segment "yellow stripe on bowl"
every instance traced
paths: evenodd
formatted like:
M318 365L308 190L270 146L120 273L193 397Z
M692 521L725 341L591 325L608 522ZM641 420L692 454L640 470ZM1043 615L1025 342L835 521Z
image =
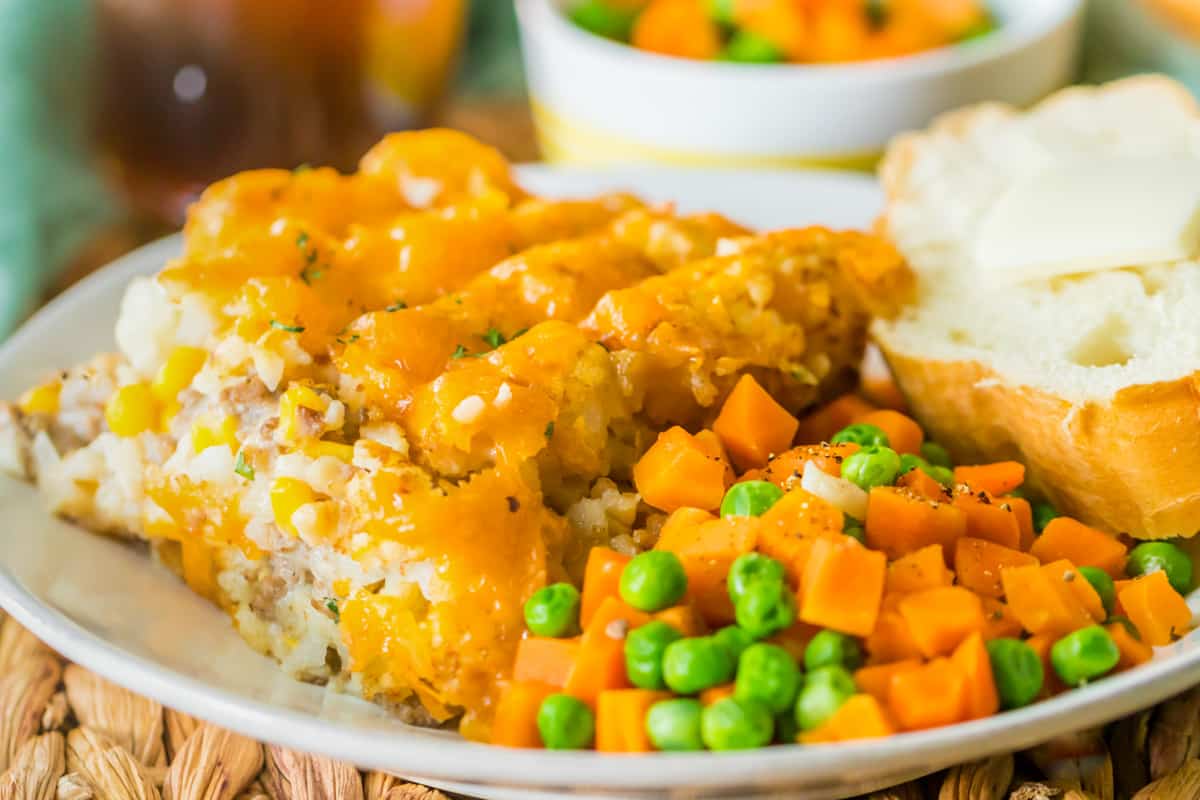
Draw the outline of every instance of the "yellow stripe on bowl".
M821 168L872 171L881 155L877 152L778 155L726 152L708 152L647 144L566 118L532 97L530 101L533 118L544 158L552 163L594 164L626 162L654 162L678 166L788 169Z

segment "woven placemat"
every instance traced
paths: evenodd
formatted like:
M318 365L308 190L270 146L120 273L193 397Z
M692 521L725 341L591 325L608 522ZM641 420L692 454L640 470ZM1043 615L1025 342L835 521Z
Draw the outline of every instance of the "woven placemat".
M173 710L110 683L79 666L66 661L7 616L0 621L0 800L447 800L448 794L378 772L361 772L352 765L256 742ZM969 763L868 797L872 800L1199 800L1200 788L1200 691L1199 687L1102 729L1080 733L1030 751Z

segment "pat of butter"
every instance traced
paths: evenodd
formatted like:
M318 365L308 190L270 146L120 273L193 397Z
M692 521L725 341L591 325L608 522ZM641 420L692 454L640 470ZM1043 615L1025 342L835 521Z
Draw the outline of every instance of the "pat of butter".
M977 276L988 282L1006 284L1188 259L1200 253L1200 160L1185 156L1159 157L1117 157L1060 163L1014 181L984 218L976 243L974 259Z

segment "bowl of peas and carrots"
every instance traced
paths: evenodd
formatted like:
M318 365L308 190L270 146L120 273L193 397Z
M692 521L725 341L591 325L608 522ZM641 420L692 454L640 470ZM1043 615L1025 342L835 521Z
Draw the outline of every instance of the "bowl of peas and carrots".
M1004 713L1138 667L1190 630L1192 615L1184 598L1194 588L1193 561L1176 541L1134 541L1086 526L1022 492L1024 469L1017 461L960 466L907 415L847 394L800 421L786 412L748 375L739 382L710 427L694 433L677 427L662 433L635 466L634 479L644 502L663 514L654 548L634 554L596 546L589 555L581 587L559 582L536 591L525 604L526 632L497 709L492 742L507 746L612 752L744 750L778 744L824 745L947 726Z
M532 108L544 155L551 161L585 163L642 161L690 165L757 167L835 166L870 167L888 139L900 131L923 127L935 114L972 102L993 99L1026 106L1073 79L1083 0L898 0L516 0Z

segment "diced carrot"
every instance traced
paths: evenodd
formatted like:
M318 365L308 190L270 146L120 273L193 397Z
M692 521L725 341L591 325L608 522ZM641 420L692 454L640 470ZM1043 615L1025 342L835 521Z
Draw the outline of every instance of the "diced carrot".
M952 499L948 489L923 470L918 468L903 474L897 481L897 485L904 487L923 498L938 502L948 502Z
M876 346L868 345L860 366L860 388L869 401L877 404L881 407L891 409L905 413L909 413L908 403L895 378L882 354Z
M841 474L841 465L844 459L861 448L858 444L849 442L836 444L805 445L789 449L772 459L761 471L759 478L774 483L787 491L800 481L807 463L811 461L824 472L839 478Z
M618 629L637 627L629 622L633 615L612 605L621 601L611 599L603 604L581 639L578 655L563 688L564 692L585 702L594 707L599 694L607 690L629 688L624 657L624 631Z
M1051 579L1063 583L1069 589L1095 622L1102 622L1107 615L1098 592L1084 576L1080 575L1075 566L1069 560L1062 559L1042 565L1041 569L1049 575Z
M710 454L703 441L699 442L683 428L677 426L664 431L634 466L633 475L635 485L645 502L667 512L686 506L714 510L719 507L726 491L726 465L721 458Z
M676 57L709 60L716 57L721 47L720 31L699 0L654 0L638 15L631 34L631 44L639 49Z
M1123 623L1115 622L1105 626L1117 647L1120 654L1120 659L1116 668L1119 671L1129 669L1151 660L1153 656L1153 650L1151 646L1134 637Z
M922 654L906 621L899 611L899 603L906 595L888 594L884 597L875 629L865 640L864 645L872 663L879 663L921 658Z
M892 560L932 544L942 544L944 554L949 556L957 539L966 534L966 517L963 511L951 504L932 502L903 488L882 486L871 489L865 525L866 542L871 548L882 551Z
M1010 610L1020 621L1024 629L1035 635L1062 636L1094 623L1092 618L1077 595L1061 579L1055 579L1038 565L1027 565L1001 569L1001 580Z
M556 687L544 683L514 681L505 686L498 701L491 731L491 744L523 748L541 748L542 744L537 724L537 716L544 699L556 691Z
M954 573L947 569L941 544L932 544L903 556L889 565L886 587L888 593L909 593L942 586L950 586L954 581Z
M948 658L938 658L917 669L898 673L892 677L889 693L888 708L900 727L906 730L918 730L956 723L964 719L964 710L967 705L967 681L962 669Z
M1022 625L1006 603L992 597L982 596L981 600L983 605L985 617L985 627L983 634L985 641L997 638L1020 638L1023 631Z
M654 619L665 622L687 637L703 635L708 629L705 621L692 604L687 603L668 608L654 614Z
M1028 552L1033 544L1036 535L1033 526L1032 507L1029 501L1024 498L1010 496L1002 497L1001 502L1009 505L1012 509L1017 518L1020 532L1020 550Z
M586 565L581 597L580 616L581 627L586 628L595 612L606 598L619 597L619 584L621 573L631 558L606 547L593 547L589 553Z
M990 658L984 643L984 639L980 633L974 633L967 637L954 652L950 659L960 668L965 678L966 684L965 698L966 700L965 719L978 719L995 714L999 709L999 700L990 663Z
M866 414L859 418L857 422L872 424L884 431L888 438L889 446L898 453L919 454L921 445L924 440L924 433L920 426L915 420L900 412L888 409L883 409Z
M632 629L645 624L651 620L651 616L647 613L634 608L626 603L619 597L608 597L601 603L585 628L580 638L581 644L586 644L588 640L603 635L611 637L612 631L610 626L615 622L622 623L625 629Z
M986 540L1013 550L1019 550L1021 540L1020 527L1017 516L1011 509L1000 504L985 495L985 499L973 494L959 494L954 497L954 505L962 510L966 516L966 536Z
M793 488L762 516L757 545L759 551L781 562L787 571L789 579L794 586L798 584L810 552L813 539L817 537L836 537L840 540L844 514L831 504L799 488Z
M712 427L730 454L735 464L743 470L765 466L771 456L779 454L789 449L798 428L798 420L782 406L749 374L745 374L739 380L725 401Z
M733 21L741 30L758 35L770 42L790 60L802 58L808 38L808 20L803 5L789 0L741 0L733 4Z
M726 486L732 485L736 477L732 464L720 438L713 430L705 428L694 434L693 439L697 446L707 455L722 462L725 470L725 480Z
M720 700L732 696L735 688L734 683L727 683L711 687L703 691L699 694L698 698L703 706L708 706L713 704Z
M818 410L801 419L798 431L798 441L807 444L816 444L827 441L836 433L851 424L857 419L875 410L874 406L856 394L846 394L837 398Z
M650 707L661 700L668 699L672 696L670 692L639 689L604 690L596 697L595 746L598 752L650 752L655 749L649 739L645 725L645 716Z
M1159 570L1140 577L1118 592L1118 597L1126 615L1133 623L1141 635L1143 642L1154 647L1170 644L1174 637L1185 633L1191 622L1191 613L1186 602L1170 584L1164 571Z
M957 578L959 584L981 595L996 598L1003 597L1004 591L1001 579L1002 570L1008 567L1037 564L1038 560L1029 554L982 539L964 537L956 543L954 560Z
M1050 650L1059 637L1052 634L1040 634L1032 636L1025 640L1026 644L1037 654L1043 665L1043 687L1039 697L1044 698L1059 694L1067 689L1056 673L1050 658Z
M1115 578L1123 575L1127 552L1126 546L1114 537L1067 517L1057 517L1050 522L1032 545L1031 552L1044 563L1065 559L1078 566L1093 566L1103 569Z
M710 625L719 625L734 621L733 608L725 588L727 574L734 560L741 555L755 549L762 518L733 516L712 520L680 531L670 537L661 535L654 549L672 551L680 558L688 578L688 595L696 609Z
M548 684L560 690L565 685L577 659L580 647L579 638L565 639L532 637L524 639L519 642L513 669L514 681L523 682L533 681Z
M1013 461L1004 461L990 464L959 466L954 469L955 482L968 485L974 491L985 491L995 496L1007 494L1017 488L1024 482L1025 474L1024 465Z
M982 632L985 626L982 604L978 596L969 590L958 585L931 589L910 595L900 601L899 609L923 655L930 658L951 653L966 637L975 632Z
M799 617L802 621L858 636L869 636L875 627L886 581L887 562L883 553L867 549L852 540L840 542L818 537L814 542L801 582Z
M893 675L919 668L924 664L920 659L906 659L897 661L863 667L855 671L854 675L855 683L860 691L871 695L881 702L886 704Z
M881 703L874 697L868 694L856 694L847 699L823 724L814 730L801 735L801 741L806 744L813 744L885 737L895 733L895 727Z

